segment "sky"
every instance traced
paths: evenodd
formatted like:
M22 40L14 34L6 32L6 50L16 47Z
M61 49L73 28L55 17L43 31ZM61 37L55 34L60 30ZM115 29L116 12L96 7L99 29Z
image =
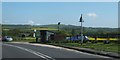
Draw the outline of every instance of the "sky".
M0 1L0 25L2 23L2 3ZM1 27L2 26L0 26L0 27Z
M56 23L61 22L61 24L72 25L80 26L80 24L79 19L81 14L83 14L83 18L84 22L83 21L83 26L88 27L104 27L117 28L118 26L118 3L116 2L3 2L2 5L2 23L5 24L24 24L39 25L54 24L58 24Z
M120 0L1 0L4 2L118 2Z

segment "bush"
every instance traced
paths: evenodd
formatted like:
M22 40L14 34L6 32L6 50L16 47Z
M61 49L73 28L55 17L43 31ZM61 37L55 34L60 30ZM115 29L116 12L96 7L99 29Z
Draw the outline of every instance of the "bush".
M99 41L95 40L92 40L91 43L97 43Z
M105 44L109 44L111 42L108 40L104 40L103 43Z

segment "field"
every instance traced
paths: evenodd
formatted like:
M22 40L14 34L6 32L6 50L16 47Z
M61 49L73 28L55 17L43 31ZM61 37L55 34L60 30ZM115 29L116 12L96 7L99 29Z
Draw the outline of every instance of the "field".
M97 40L107 40L107 38L97 38ZM91 40L95 40L95 38L88 37L90 41ZM118 38L110 38L110 40L118 40Z

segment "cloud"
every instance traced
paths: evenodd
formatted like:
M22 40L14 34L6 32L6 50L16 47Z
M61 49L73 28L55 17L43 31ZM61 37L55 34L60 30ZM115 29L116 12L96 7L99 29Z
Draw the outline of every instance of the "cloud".
M95 18L93 17L97 17L97 14L95 13L88 13L87 16Z
M29 21L28 22L29 25L33 25L34 23L35 22L31 20Z
M40 24L35 24L38 25L42 25Z
M0 19L0 22L4 24L5 23L9 23L9 21L7 20L3 20L1 21Z

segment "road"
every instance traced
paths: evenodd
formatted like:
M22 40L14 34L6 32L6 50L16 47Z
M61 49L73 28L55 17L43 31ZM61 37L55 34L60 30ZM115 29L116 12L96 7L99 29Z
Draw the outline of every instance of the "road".
M110 58L108 57L102 56L86 53L81 52L74 50L68 49L54 46L41 44L36 44L22 43L3 43L2 46L2 55L3 59L6 58L38 58L36 59L40 58L38 59L51 60L56 60L56 58L67 58L65 59L69 58L73 59L74 58L78 58L76 59L83 58Z

